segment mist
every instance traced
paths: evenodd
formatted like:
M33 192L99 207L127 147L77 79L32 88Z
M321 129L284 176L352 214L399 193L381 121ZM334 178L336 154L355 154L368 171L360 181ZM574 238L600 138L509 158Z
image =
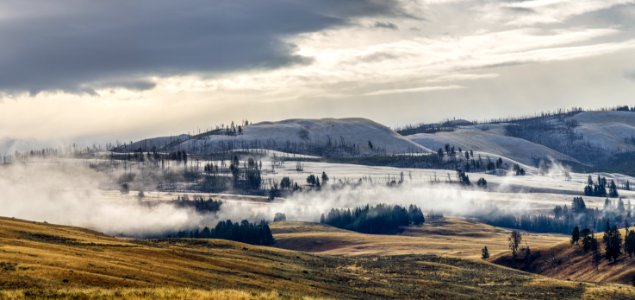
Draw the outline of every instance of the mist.
M108 174L91 169L86 162L58 159L46 159L8 165L0 167L0 215L35 221L83 227L113 235L137 237L159 236L163 234L207 226L212 227L220 220L239 221L245 219L255 222L262 220L271 221L276 213L284 213L289 221L318 222L322 214L327 214L333 208L353 208L366 205L387 204L407 206L411 204L417 205L426 213L434 212L452 216L471 217L494 212L519 213L533 208L524 200L527 196L521 193L504 193L446 183L415 183L407 181L400 185L392 186L367 182L355 184L330 183L321 189L295 193L287 198L279 198L271 202L236 201L226 200L217 213L202 214L191 208L179 207L168 201L156 201L152 199L138 199L135 193L121 194L112 183L120 173Z
M203 222L207 216L201 215L190 209L178 208L170 204L162 203L150 206L135 200L131 197L124 197L118 192L109 192L98 189L100 185L109 180L107 176L92 170L81 163L73 163L60 160L46 160L23 164L14 164L0 167L0 215L28 220L83 227L114 235L139 236L156 234L167 231L191 228Z

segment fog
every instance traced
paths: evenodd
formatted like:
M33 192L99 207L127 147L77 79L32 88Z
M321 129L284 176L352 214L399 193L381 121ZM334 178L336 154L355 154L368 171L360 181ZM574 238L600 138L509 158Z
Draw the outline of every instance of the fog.
M369 204L374 205L382 203L406 206L413 204L418 206L426 213L434 212L448 215L469 217L492 212L493 210L518 213L532 208L523 199L527 197L522 194L508 194L508 201L494 201L491 196L492 194L483 190L462 187L455 184L438 183L434 184L412 185L407 182L399 186L391 187L384 185L363 184L356 186L346 186L332 189L327 186L321 190L297 193L287 199L280 199L266 205L255 206L247 203L235 203L224 205L220 212L222 217L243 218L254 220L264 218L269 220L278 212L285 213L287 220L296 221L318 222L322 213L327 214L331 208L352 208Z
M189 209L181 209L168 204L160 204L152 206L145 205L131 198L101 191L98 186L109 179L104 175L90 169L82 164L51 160L23 164L16 164L0 167L0 215L8 217L59 224L84 227L115 235L126 235L137 236L153 234L172 230L190 228L204 221L204 217Z
M296 193L287 198L279 198L269 203L258 203L251 201L225 201L218 213L201 214L189 208L181 208L167 202L137 199L136 194L124 195L117 191L101 189L114 181L115 175L107 175L89 168L86 163L78 160L42 160L0 167L0 215L22 219L83 227L114 235L141 237L158 235L162 233L191 229L203 226L213 226L220 220L229 219L235 221L246 219L253 221L266 220L271 221L277 212L284 213L289 221L301 221L316 222L332 208L352 208L368 204L373 205L381 203L406 206L412 204L419 206L426 213L433 212L456 216L473 216L494 211L518 212L531 208L523 199L530 196L522 193L491 193L475 187L463 187L456 184L438 183L406 183L392 187L381 184L364 183L343 185L335 183L324 186L321 190Z

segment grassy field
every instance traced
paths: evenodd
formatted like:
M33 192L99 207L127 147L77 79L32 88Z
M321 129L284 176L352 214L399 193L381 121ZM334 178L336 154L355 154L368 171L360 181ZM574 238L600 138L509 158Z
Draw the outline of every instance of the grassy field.
M582 248L582 244L576 245L572 245L568 242L563 242L554 245L537 248L532 248L532 254L527 262L518 262L514 265L509 254L505 253L492 257L492 261L498 264L510 266L527 271L559 279L593 282L606 282L621 283L631 285L635 279L635 258L631 258L624 254L616 263L611 263L607 260L603 258L597 269L594 268L592 261L592 252L585 253ZM602 255L604 254L604 246L602 242L603 233L599 233L595 235L600 244ZM623 238L625 233L622 229L621 233Z
M478 259L481 255L481 249L486 245L492 255L508 251L508 242L509 230L459 218L446 218L445 220L425 224L419 227L411 227L407 229L400 235L381 235L363 234L314 223L294 222L272 223L271 227L277 241L275 246L287 249L335 255L355 256L360 255L390 255L413 254L429 254ZM524 240L532 247L539 247L548 246L568 240L568 236L553 234L541 234L527 233Z
M104 299L113 298L127 298L131 299L152 298L177 299L196 298L261 299L317 297L343 299L408 298L433 299L446 298L565 299L598 299L599 291L609 299L626 299L635 297L635 289L618 285L602 285L562 281L511 269L486 262L434 255L412 255L378 256L374 255L338 256L306 253L267 247L258 247L234 242L214 240L184 240L130 241L110 237L84 229L0 218L0 298L38 298L53 297L74 299L88 297Z

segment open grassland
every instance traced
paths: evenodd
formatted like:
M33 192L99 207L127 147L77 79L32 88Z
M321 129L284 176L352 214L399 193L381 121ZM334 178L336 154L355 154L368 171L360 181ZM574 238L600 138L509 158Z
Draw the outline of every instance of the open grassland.
M601 285L561 281L511 269L486 262L433 255L361 256L341 256L321 255L215 240L185 240L129 241L110 237L84 229L0 218L0 298L125 298L133 299L150 298L177 299L195 298L262 299L311 297L344 299L405 298L438 299L442 298L569 299L598 299L597 295L607 295L607 299L626 299L635 297L635 289L618 285Z
M604 245L602 242L603 233L599 233L595 235L599 242L603 258L597 269L593 265L591 252L585 253L580 242L579 245L572 245L568 242L564 242L549 246L548 245L537 248L532 248L532 254L526 262L522 257L513 265L510 253L505 253L492 257L491 261L496 263L555 278L560 279L591 282L608 282L628 284L631 285L635 277L635 258L628 257L628 255L623 255L617 262L613 263L604 258ZM621 230L622 238L626 232Z
M202 299L257 300L265 300L280 299L284 297L275 291L266 292L262 292L225 289L209 290L182 288L117 288L113 289L97 288L86 288L84 289L35 290L20 290L0 291L0 298L19 299L45 298L68 299ZM317 299L309 297L285 297L283 298L310 299Z
M275 246L287 249L335 255L353 256L358 255L388 255L423 254L446 255L463 258L480 258L482 247L487 246L492 255L508 251L508 242L509 230L469 220L457 218L446 218L445 220L428 223L418 227L409 227L401 235L383 235L363 234L314 223L292 222L272 223L271 227L277 242ZM531 247L537 247L550 246L568 240L568 236L553 234L544 234L526 233L523 240Z

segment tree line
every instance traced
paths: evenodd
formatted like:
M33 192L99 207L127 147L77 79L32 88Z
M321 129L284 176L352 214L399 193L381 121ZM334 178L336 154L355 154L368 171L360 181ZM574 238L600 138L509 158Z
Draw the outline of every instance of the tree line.
M223 239L230 240L257 245L271 245L275 243L271 230L267 222L263 220L257 223L252 223L247 220L243 220L240 222L233 222L229 220L219 222L214 228L205 227L202 229L195 229L191 231L181 231L175 234L167 235L167 237L174 238L202 238Z
M411 204L408 208L397 205L393 205L379 204L375 206L366 205L352 209L341 209L335 208L331 209L327 215L321 214L320 223L329 225L340 228L364 233L381 234L393 234L401 232L404 227L411 225L422 225L425 221L424 215L419 207Z

